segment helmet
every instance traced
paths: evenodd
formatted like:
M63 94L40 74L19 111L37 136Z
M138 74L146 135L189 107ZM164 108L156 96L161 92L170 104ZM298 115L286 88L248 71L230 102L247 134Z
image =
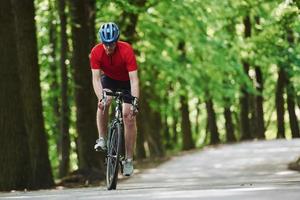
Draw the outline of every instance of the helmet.
M99 35L100 40L101 38L102 43L107 43L116 42L118 40L119 36L120 35L118 26L114 23L112 22L108 22L110 23L106 23L101 26L98 33Z

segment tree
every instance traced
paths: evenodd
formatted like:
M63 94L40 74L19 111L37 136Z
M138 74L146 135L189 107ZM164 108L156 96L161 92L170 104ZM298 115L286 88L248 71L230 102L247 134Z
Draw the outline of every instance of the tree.
M298 121L297 116L295 112L295 93L294 88L289 78L287 78L287 89L286 87L287 93L287 105L289 116L289 120L291 129L292 137L295 138L299 138L300 136Z
M287 64L289 72L286 74L286 85L287 101L287 105L289 116L289 120L291 129L292 137L295 138L299 138L300 136L298 121L297 116L295 112L295 104L296 99L295 90L292 82L291 81L291 76L290 69L291 67L289 66L292 61L292 59L290 63L289 61ZM294 43L294 35L292 30L288 27L286 28L287 32L287 40L289 44L290 47L293 47Z
M244 140L248 140L252 138L250 130L249 119L249 94L245 85L243 85L241 91L242 95L240 99L240 103L241 107L240 109L241 127L241 135L242 135L241 139ZM249 38L251 35L251 25L250 16L248 15L243 19L245 30L245 38ZM248 73L250 66L249 62L244 60L243 62L243 66L244 72L248 77Z
M0 30L0 36L2 41L0 44L1 53L0 54L0 77L1 75L0 84L0 138L1 136L0 145L0 191L7 190L13 190L17 189L21 190L30 186L31 180L31 169L30 157L28 141L28 133L25 127L25 123L23 117L23 106L20 91L21 83L18 74L18 69L10 66L17 66L18 62L15 58L17 50L16 48L14 20L10 1L0 1L0 22L2 27Z
M187 99L188 99L187 97L182 95L181 97L180 95L180 99L181 109L180 107L181 115L181 122L182 140L183 141L182 148L184 150L189 150L195 148L195 146L194 141L192 137L192 133L190 121L189 114L189 109Z
M285 113L284 106L284 100L283 95L284 91L285 79L285 73L283 68L281 66L278 71L278 77L276 89L276 96L275 100L277 117L277 138L284 138L285 136L284 115L284 111Z
M87 5L89 15L88 20L88 26L90 31L89 32L90 48L93 48L96 43L97 40L96 35L96 26L95 22L96 16L96 0L89 0L89 2L88 7Z
M68 38L66 30L67 26L67 17L65 12L66 4L66 0L58 0L58 6L60 22L60 43L61 41L60 50L60 63L61 77L60 75L61 83L61 102L60 135L59 144L60 146L59 151L60 149L59 155L60 159L59 166L59 177L66 176L69 171L70 153L70 143L69 124L70 118L69 120L70 113L68 99L68 69L66 63L67 56L68 52Z
M255 126L256 130L255 131L255 135L260 139L264 139L265 137L264 113L263 104L263 93L264 85L263 74L260 66L257 65L253 68L255 68L255 72L256 82L255 87L256 85L256 90L258 93L259 94L255 95L255 108L256 108L254 112L255 116ZM255 17L256 25L260 25L260 19L259 17ZM256 32L259 32L259 29L258 31L256 27Z
M143 128L146 126L140 126L140 127L139 131L137 135L137 139L135 153L136 159L140 160L146 158L146 153L144 145L145 140L144 136L145 130ZM142 120L139 116L137 119L137 123L140 124L144 123L140 120Z
M32 182L31 184L32 188L48 188L54 185L48 153L48 145L47 143L42 112L41 95L41 91L39 77L39 70L37 54L37 44L35 24L34 18L35 14L34 4L33 0L27 0L21 1L15 0L11 0L14 14L14 22L16 29L17 56L18 62L18 70L21 86L21 97L24 110L24 118L26 130L28 134L32 172Z
M205 101L207 113L207 122L209 131L211 135L210 140L210 144L218 144L220 142L218 128L217 129L216 119L216 115L213 106L213 102L211 98Z
M141 114L139 114L138 119L140 123L140 130L138 134L143 134L144 137L147 142L149 149L150 157L163 157L165 153L164 147L163 144L161 132L162 132L162 120L159 112L155 109L151 108L149 100L150 98L149 96L154 93L148 88L143 88L145 89L141 97L140 106L143 109Z
M232 120L232 113L230 107L231 106L226 106L224 109L225 126L226 132L226 141L229 142L236 142L237 140L234 133L234 126Z
M180 96L180 102L181 108L180 106L181 116L181 123L182 139L183 143L182 145L182 149L185 150L193 149L195 146L192 136L191 122L190 121L189 113L188 94L186 91L186 86L184 86L185 82L183 79L179 79L180 83L182 84L184 89L183 90L182 94ZM178 45L179 55L179 59L182 64L182 67L186 68L185 67L187 59L186 54L186 45L184 41L179 41Z
M264 132L265 132L264 118L263 101L263 79L261 70L259 66L256 66L255 69L256 78L257 84L256 89L259 94L255 96L255 103L256 111L255 109L256 123L256 134L258 138L263 139L265 138Z
M295 105L296 97L294 87L291 79L293 76L293 65L297 65L298 60L295 56L294 51L298 51L297 50L294 45L294 36L292 26L294 22L298 15L298 11L291 5L286 5L286 8L282 14L279 18L279 26L282 30L279 35L282 40L286 42L285 46L281 45L279 51L282 56L278 62L279 72L277 85L276 96L277 119L278 129L277 137L284 137L285 130L284 127L284 100L283 96L284 92L284 88L286 88L287 100L287 108L289 116L290 127L291 129L292 137L300 137L298 121L295 111Z
M72 32L73 50L72 61L75 89L75 98L77 111L76 114L76 125L78 136L77 146L78 150L79 169L90 172L95 169L98 169L101 174L104 175L104 171L103 154L101 158L93 149L97 136L97 132L95 120L97 103L92 86L91 74L89 64L90 42L89 35L90 37L90 32L88 24L89 22L88 2L83 0L70 0L72 20Z

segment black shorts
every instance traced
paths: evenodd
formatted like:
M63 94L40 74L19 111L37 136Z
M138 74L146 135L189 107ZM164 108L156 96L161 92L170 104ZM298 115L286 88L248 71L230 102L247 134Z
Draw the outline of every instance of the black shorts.
M110 90L115 92L116 91L121 91L127 94L130 94L129 97L131 94L131 88L130 81L123 81L115 80L103 74L101 76L101 82L103 89L110 89ZM132 104L131 103L131 98L125 96L124 101L126 103Z

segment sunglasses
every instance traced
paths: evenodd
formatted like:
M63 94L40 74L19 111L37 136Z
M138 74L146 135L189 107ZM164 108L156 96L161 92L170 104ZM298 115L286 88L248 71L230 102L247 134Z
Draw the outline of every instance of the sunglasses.
M111 48L115 47L116 43L114 42L110 43L103 43L105 47L110 48Z

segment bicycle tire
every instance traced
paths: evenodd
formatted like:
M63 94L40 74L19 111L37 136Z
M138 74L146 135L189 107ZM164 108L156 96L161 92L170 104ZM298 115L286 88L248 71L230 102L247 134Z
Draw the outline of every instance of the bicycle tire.
M112 127L111 129L108 146L107 166L106 175L107 189L110 190L116 189L118 177L119 166L121 149L122 142L121 131L122 131L120 123L115 123Z

